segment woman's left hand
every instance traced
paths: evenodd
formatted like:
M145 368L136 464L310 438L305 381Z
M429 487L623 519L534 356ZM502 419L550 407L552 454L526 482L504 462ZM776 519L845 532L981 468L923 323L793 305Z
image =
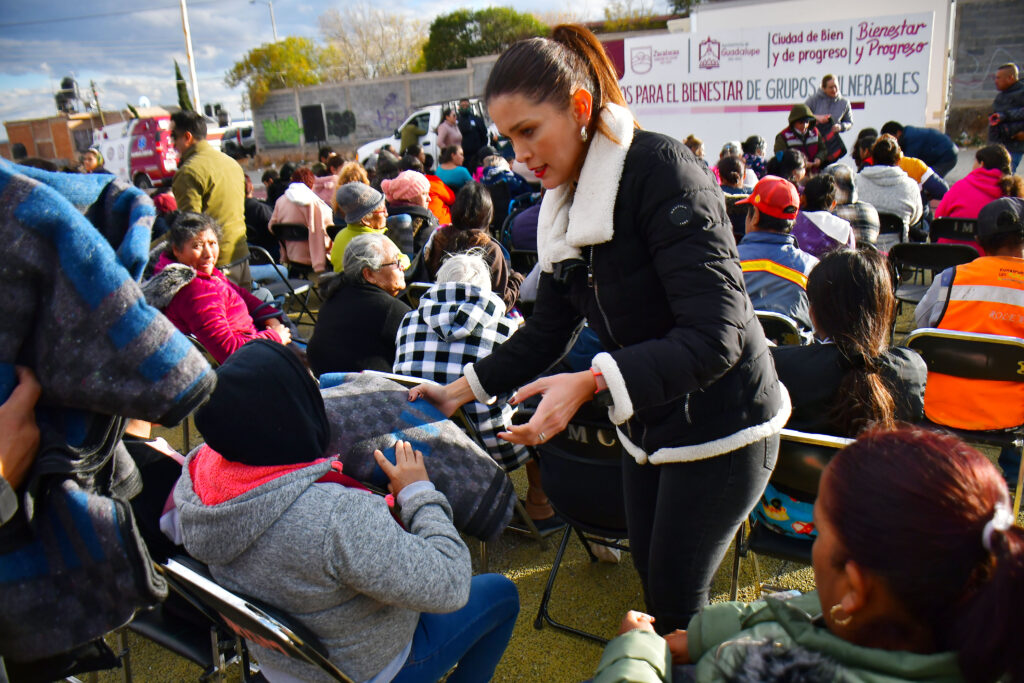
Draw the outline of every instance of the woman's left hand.
M837 133L841 132L842 127L838 124L833 124L832 129L833 132Z
M588 370L575 373L564 373L539 379L519 389L511 401L510 405L515 405L536 394L542 395L542 399L534 415L528 423L521 425L514 425L507 430L498 434L499 437L513 443L528 445L535 445L545 442L563 430L582 404L593 398L596 387L595 380L591 372Z

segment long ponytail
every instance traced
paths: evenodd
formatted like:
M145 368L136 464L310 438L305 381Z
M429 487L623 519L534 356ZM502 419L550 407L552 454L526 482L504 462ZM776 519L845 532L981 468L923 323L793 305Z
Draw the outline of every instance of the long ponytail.
M880 375L882 354L887 350L890 325L896 309L888 267L883 257L876 252L841 249L828 253L811 272L808 278L807 293L818 333L829 338L836 344L848 368L840 383L837 403L832 407L831 422L844 434L855 435L867 426L890 428L895 425L895 401Z

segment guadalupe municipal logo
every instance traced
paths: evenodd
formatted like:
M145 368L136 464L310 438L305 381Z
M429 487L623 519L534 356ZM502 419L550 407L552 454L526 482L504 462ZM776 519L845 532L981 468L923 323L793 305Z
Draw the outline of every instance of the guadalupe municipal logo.
M652 67L652 51L651 47L635 47L631 49L631 67L634 72L638 74L644 74L650 71Z
M719 41L713 39L709 37L699 44L699 68L706 69L718 68L720 65L720 51L721 47Z

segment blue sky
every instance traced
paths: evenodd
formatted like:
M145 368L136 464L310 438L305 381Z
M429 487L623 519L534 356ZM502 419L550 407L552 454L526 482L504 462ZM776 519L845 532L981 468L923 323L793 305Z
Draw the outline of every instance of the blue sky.
M0 121L49 116L56 112L53 95L64 75L74 75L83 90L94 79L103 108L124 108L126 103L137 104L141 95L148 97L153 104L176 104L172 59L177 59L187 79L185 48L179 3L175 0L142 0L133 4L117 0L37 0L33 2L0 1ZM202 102L222 102L236 119L241 118L241 92L224 86L224 73L250 49L273 39L268 7L265 0L188 0L188 10ZM273 3L279 36L300 35L319 39L317 19L328 8L342 9L347 3L325 0L277 0ZM510 4L519 11L574 14L585 19L600 18L607 0L516 0ZM390 0L389 9L428 20L461 7L477 9L503 3L484 0ZM0 140L7 136L0 128Z

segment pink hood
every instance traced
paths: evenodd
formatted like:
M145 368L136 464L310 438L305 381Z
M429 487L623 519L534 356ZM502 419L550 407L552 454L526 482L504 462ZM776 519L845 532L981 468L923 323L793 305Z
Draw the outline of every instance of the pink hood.
M973 170L963 179L955 183L944 196L935 212L936 217L976 218L982 207L990 202L1003 196L998 183L1003 174L999 169L987 169L980 167Z

